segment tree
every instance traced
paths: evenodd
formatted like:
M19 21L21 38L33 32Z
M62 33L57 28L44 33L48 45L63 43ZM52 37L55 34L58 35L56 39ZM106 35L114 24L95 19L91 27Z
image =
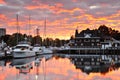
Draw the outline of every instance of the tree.
M12 35L3 35L5 36L1 36L0 40L2 41L2 40L7 44L9 44L9 40L11 36Z
M101 25L98 29L98 31L100 31L101 36L107 35L105 36L110 36L109 28L106 26L105 25Z
M33 37L32 41L32 45L37 44L43 45L42 44L42 38L40 36L36 36L34 37Z

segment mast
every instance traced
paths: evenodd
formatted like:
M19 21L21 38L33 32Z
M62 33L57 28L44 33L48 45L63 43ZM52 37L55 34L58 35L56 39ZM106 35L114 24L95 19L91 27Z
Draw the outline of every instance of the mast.
M37 35L36 39L36 43L39 44L40 44L39 36L40 38L39 34L39 30L40 30L37 26L36 31L36 37Z
M44 36L43 34L44 40L44 46L48 45L46 43L46 18L45 16L44 27Z
M29 14L29 26L28 30L29 30L28 40L30 41L30 35L31 23L31 16Z
M18 38L19 38L18 35L20 32L19 21L18 17L19 19L18 14L16 14L16 20L17 30L17 44L19 39Z
M46 37L46 19L45 17L44 26L44 40Z

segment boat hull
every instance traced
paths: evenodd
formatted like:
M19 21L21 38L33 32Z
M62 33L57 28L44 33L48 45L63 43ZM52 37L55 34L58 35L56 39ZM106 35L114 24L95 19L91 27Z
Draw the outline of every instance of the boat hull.
M42 48L40 47L34 47L33 50L36 54L37 55L42 54Z
M23 58L36 56L35 52L13 52L13 58Z

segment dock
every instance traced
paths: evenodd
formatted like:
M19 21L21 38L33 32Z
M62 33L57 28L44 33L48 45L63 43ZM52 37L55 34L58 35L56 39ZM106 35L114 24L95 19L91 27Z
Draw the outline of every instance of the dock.
M86 56L86 54L91 55L95 54L104 55L105 54L106 55L110 54L108 55L119 55L120 53L120 48L116 48L112 47L114 48L101 49L103 48L72 48L66 49L56 50L56 53L61 53L65 54L63 53L68 54L81 54L81 55L85 54Z

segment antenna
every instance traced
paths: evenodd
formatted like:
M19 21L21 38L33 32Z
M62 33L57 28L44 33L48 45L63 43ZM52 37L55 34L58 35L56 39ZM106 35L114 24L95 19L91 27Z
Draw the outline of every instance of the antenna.
M38 37L39 35L39 30L41 29L37 28L36 29L36 33Z

